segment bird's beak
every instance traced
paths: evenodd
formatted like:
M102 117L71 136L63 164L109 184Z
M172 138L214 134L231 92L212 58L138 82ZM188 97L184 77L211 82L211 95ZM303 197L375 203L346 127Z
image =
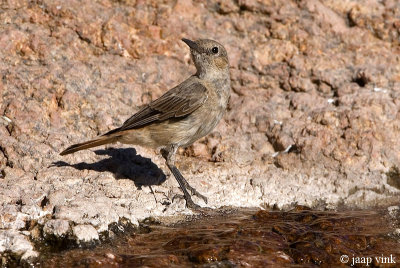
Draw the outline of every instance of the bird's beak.
M196 42L193 41L185 38L183 38L182 41L186 43L190 48L198 52L199 52L199 48Z

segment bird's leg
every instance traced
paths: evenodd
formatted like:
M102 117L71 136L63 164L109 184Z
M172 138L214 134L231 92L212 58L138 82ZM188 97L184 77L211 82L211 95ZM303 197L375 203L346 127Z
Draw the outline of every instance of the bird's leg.
M177 148L177 146L170 146L166 149L162 149L161 153L165 159L168 167L169 168L176 179L184 195L187 207L194 209L196 209L200 208L198 205L193 202L186 188L187 188L191 191L193 195L197 195L198 196L207 202L207 198L202 195L199 193L192 187L189 184L182 175L177 168L174 163L175 163L175 155Z
M206 197L198 192L195 188L190 185L180 172L176 167L173 163L174 168L175 166L176 173L173 173L176 178L176 176L175 174L180 174L178 176L180 177L186 189L188 189L191 193L191 194L196 196L200 198L201 198L207 205L208 201L207 197ZM175 150L175 151L172 156L172 161L174 162L175 158L174 160L176 149L172 149ZM166 151L167 153L168 155L168 151ZM163 155L165 154L163 151ZM168 156L167 157L168 159Z
M181 179L186 189L190 191L192 195L194 195L202 199L207 204L208 201L206 197L198 192L196 189L191 186L190 185L180 172L176 167L177 166L174 166L175 170L175 173L171 170L176 178L178 175Z
M187 207L191 208L192 209L197 209L201 207L194 203L185 186L184 181L183 183L184 178L180 173L176 166L167 164L169 168L174 175L180 187L184 194L184 199L185 197Z
M207 205L208 201L207 197L201 194L187 182L187 181L181 174L181 176L183 179L184 184L187 189L191 192L191 194L196 196L200 198L201 198ZM177 168L177 172L180 173L178 169Z

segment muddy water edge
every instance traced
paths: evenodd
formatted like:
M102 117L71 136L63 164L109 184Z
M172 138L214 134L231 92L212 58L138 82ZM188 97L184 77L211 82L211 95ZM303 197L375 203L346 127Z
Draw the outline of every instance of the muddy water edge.
M366 267L367 263L371 267L399 267L400 263L400 211L398 206L365 210L338 209L334 211L313 210L302 206L297 206L288 211L247 209L227 209L203 213L196 216L188 216L185 220L172 224L163 224L155 219L147 219L136 229L125 228L125 232L115 232L113 237L96 246L76 247L71 248L67 245L55 247L43 244L41 258L32 266L39 267L180 267L184 266L197 267L264 267L269 265L290 267L319 266L343 266Z

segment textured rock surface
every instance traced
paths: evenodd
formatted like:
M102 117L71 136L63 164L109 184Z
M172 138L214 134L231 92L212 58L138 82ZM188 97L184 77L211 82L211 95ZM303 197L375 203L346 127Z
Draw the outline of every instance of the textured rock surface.
M16 230L0 230L0 252L7 252L13 254L19 255L23 259L28 259L32 257L37 257L38 253L34 249L32 245L24 234L21 233Z
M73 233L75 236L78 242L80 241L87 242L100 239L97 231L92 225L78 225L73 227Z
M177 165L193 186L209 198L209 206L287 206L295 202L311 206L335 206L339 204L362 207L389 203L398 200L400 184L399 160L400 156L400 56L399 44L400 26L400 6L398 1L301 1L162 1L67 1L15 1L0 3L0 208L2 233L29 244L25 231L33 240L38 233L35 222L45 226L44 234L64 234L79 226L93 226L97 232L106 231L110 224L124 217L134 223L148 216L164 216L188 213L182 200L172 198L180 192L158 153L144 148L113 145L62 157L57 154L67 146L96 136L118 126L142 105L159 96L194 72L187 47L179 39L183 37L216 39L226 46L230 57L233 90L228 113L213 133L180 153ZM1 251L14 250L13 244L2 243ZM63 222L45 223L51 218ZM26 253L33 248L23 247Z
M68 220L52 219L46 222L43 227L43 233L45 237L48 236L65 237L68 233L70 230L70 226Z

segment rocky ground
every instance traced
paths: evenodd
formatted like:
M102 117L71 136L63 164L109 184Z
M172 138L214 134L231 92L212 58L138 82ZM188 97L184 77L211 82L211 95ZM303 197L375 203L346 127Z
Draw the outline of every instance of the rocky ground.
M286 1L281 0L193 1L182 0L172 1L109 0L89 1L38 1L8 0L0 4L0 237L0 251L27 259L38 255L32 240L59 238L82 242L96 241L109 230L109 225L122 220L135 223L149 216L183 215L192 212L186 209L183 200L172 198L181 192L157 152L143 148L115 145L84 151L62 158L58 153L71 144L89 139L118 126L143 105L194 73L188 48L180 39L212 38L225 45L229 54L231 67L232 93L228 112L215 131L189 148L179 151L178 166L193 186L209 198L209 207L233 206L237 207L272 206L284 208L296 203L321 208L333 208L337 206L368 207L399 202L400 184L400 46L400 2L393 0L336 1L328 0Z

